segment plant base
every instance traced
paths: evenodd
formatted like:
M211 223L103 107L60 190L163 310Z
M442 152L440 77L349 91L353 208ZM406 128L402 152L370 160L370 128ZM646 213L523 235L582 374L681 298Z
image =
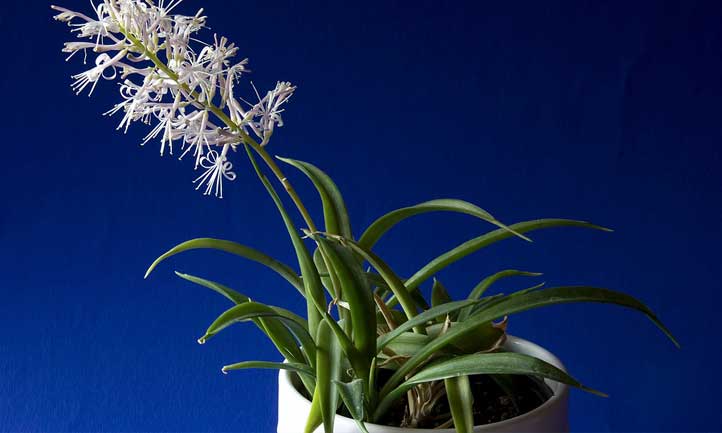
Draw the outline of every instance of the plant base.
M538 407L522 415L499 422L476 426L474 432L492 433L551 432L568 432L568 386L552 381L546 381L554 395ZM279 373L279 417L277 429L277 433L297 433L303 429L310 406L310 401L298 392L291 380L292 374L282 369ZM564 370L564 367L558 358L543 348L533 343L510 335L505 344L505 349L515 352L534 356L546 361ZM454 433L454 429L417 429L394 427L365 423L369 433L420 433L424 432L445 433ZM353 420L343 416L337 415L334 424L334 433L356 433L360 431ZM322 432L322 426L315 431Z

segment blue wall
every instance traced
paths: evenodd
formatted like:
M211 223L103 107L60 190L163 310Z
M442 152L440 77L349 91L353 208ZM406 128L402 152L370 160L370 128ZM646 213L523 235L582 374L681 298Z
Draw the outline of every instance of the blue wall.
M285 114L286 126L274 135L272 153L313 161L333 176L346 196L356 234L382 212L431 198L456 197L476 202L506 222L556 216L586 219L617 229L610 234L571 229L536 233L532 245L514 239L476 254L438 276L459 297L483 276L506 267L542 271L547 284L587 283L626 291L647 302L678 336L684 348L677 350L642 316L607 306L573 305L520 314L511 318L510 331L538 342L560 355L574 376L612 395L608 400L574 392L571 420L574 431L710 431L722 429L719 407L719 331L722 158L722 8L718 2L622 2L612 6L593 1L549 2L377 2L341 5L337 2L187 0L180 10L189 14L204 6L213 30L237 42L251 61L254 82L262 89L283 78L300 86ZM118 120L100 116L118 98L115 84L100 85L92 99L71 94L68 75L81 71L80 57L66 64L59 50L68 36L65 26L52 22L46 2L6 0L0 12L4 56L0 70L2 135L0 201L0 430L22 431L75 430L271 431L275 424L275 375L267 371L221 375L219 366L244 359L279 359L267 342L250 326L238 324L201 347L194 341L228 304L221 297L173 277L174 269L222 281L259 300L303 311L300 299L281 279L260 267L214 252L193 252L164 264L148 281L141 279L145 268L159 253L180 241L199 236L225 237L260 248L288 262L294 258L275 210L244 160L238 160L238 180L227 186L224 200L203 197L192 189L190 162L158 157L157 145L137 146L145 130L139 125L125 136L113 130ZM436 215L416 218L393 230L376 250L406 276L437 254L491 227L464 216ZM292 177L314 213L320 212L317 197L301 176ZM87 1L65 0L62 5L88 11ZM499 289L516 290L528 281L510 281Z

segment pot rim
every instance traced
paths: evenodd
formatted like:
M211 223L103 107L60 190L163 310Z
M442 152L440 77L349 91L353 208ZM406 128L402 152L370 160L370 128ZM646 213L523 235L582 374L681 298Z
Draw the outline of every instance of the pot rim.
M539 416L564 401L569 393L569 385L547 379L543 379L554 388L554 394L544 403L532 410L521 415L502 421L474 426L474 432L490 431L499 428L512 426L531 418ZM508 350L514 347L523 348L535 352L535 356L551 364L565 372L567 371L562 362L552 353L546 349L530 341L507 334L507 340L504 345ZM364 421L364 425L375 427L400 433L420 433L425 432L446 433L455 433L456 429L430 429L406 428L376 424ZM291 394L302 401L310 407L311 402L298 391L291 380L291 371L285 370L279 370L279 376L290 389ZM356 422L352 419L336 413L335 417L344 419L350 422Z

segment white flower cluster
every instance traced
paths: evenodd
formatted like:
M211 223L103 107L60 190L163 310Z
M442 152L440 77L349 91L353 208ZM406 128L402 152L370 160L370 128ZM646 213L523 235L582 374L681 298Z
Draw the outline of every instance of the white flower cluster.
M206 44L192 37L205 27L206 18L200 9L194 17L170 13L183 0L104 0L93 8L96 15L92 17L57 6L51 7L59 13L53 18L67 23L81 41L66 42L62 51L70 53L67 59L82 50L86 63L88 49L96 56L93 67L73 76L72 88L78 94L89 88L89 96L101 79L119 81L122 100L105 114L124 113L118 128L126 131L132 122L138 121L154 126L141 143L160 137L160 154L173 153L173 144L179 143L182 158L189 153L195 157L195 168L201 167L203 173L194 180L197 189L204 188L204 194L222 197L223 179L233 180L232 164L228 160L228 150L256 135L262 146L267 143L275 127L284 125L281 116L283 108L295 89L289 82L280 82L263 96L253 89L258 102L250 103L235 94L235 87L241 76L247 72L247 58L234 63L238 48L224 37L214 36L213 44Z

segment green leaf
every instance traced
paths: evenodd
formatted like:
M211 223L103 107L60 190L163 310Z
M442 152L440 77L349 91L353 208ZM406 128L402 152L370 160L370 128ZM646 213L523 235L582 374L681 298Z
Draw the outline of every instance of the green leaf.
M471 331L466 335L458 338L452 343L447 346L449 351L460 352L459 354L482 352L487 352L498 349L503 343L505 339L505 327L495 326L493 322L488 321L480 323ZM427 333L430 337L435 338L440 335L444 324L438 323L431 326L426 329ZM460 322L451 322L450 328L458 327Z
M281 323L276 320L269 320L258 318L252 320L260 330L266 334L283 356L291 361L302 361L304 357L292 333ZM191 282L215 291L237 304L249 302L250 298L222 284L187 274L180 273L176 271L177 276ZM271 307L279 313L289 317L294 317L296 322L304 325L307 330L307 325L304 319L287 310L277 307ZM306 359L311 365L315 365L315 356L312 352L313 357L306 354Z
M292 371L299 373L299 378L308 392L312 395L315 391L315 374L313 368L306 364L295 362L288 362L284 363L260 361L246 361L224 366L221 371L225 374L231 370L236 370L257 368L264 369L282 369ZM312 364L315 366L316 360L314 357Z
M319 236L314 236L330 270L337 276L341 289L342 299L348 302L351 321L352 341L358 353L364 358L360 360L350 359L355 369L361 369L356 373L367 379L371 360L376 352L376 323L375 306L371 291L366 287L366 276L358 266L357 260L347 248Z
M364 433L368 433L368 432L364 424L364 385L362 379L356 379L348 383L338 381L334 381L338 391L346 407L359 428Z
M316 354L316 348L314 342L306 328L304 323L297 323L295 315L286 315L282 309L275 309L267 305L255 302L246 302L235 306L227 310L218 317L209 327L204 335L197 341L202 344L208 339L227 327L235 323L247 321L259 318L266 320L276 320L281 322L299 341L304 351L309 357Z
M479 323L475 329L466 336L457 340L434 353L436 357L446 354L460 354L482 352L488 352L496 349L503 342L504 330L494 326L492 322ZM408 332L404 332L396 337L386 345L378 356L385 359L393 355L411 358L424 348L430 341L438 337L445 326L439 322L426 328L427 335ZM394 370L400 367L398 360L392 360L383 367ZM459 325L455 322L451 322L451 328Z
M485 278L473 288L468 297L468 299L480 299L482 296L491 285L501 279L516 276L540 276L543 274L539 273L521 271L512 269L508 269L496 273ZM460 311L458 320L462 321L468 317L471 313L471 308Z
M416 304L403 282L383 260L371 251L358 245L355 241L344 239L341 241L366 260L371 266L377 270L395 296L400 302L402 308L407 317L411 318L417 315Z
M338 287L337 276L333 272L328 269L322 256L319 248L316 248L313 254L313 258L314 264L318 272L324 287L326 288L328 293L333 297L338 298L339 294L335 292L336 288Z
M323 423L323 417L321 405L320 391L318 386L316 386L313 393L311 405L304 429L304 433L314 433L317 427Z
M329 176L317 167L309 163L292 159L277 157L280 160L295 167L305 174L312 182L319 193L322 201L326 232L342 236L349 239L353 238L346 206L339 189Z
M496 273L483 279L470 293L468 297L470 299L480 299L489 287L500 279L518 276L528 276L533 277L543 275L539 273L508 269Z
M280 369L287 370L307 375L311 377L315 377L314 371L307 365L299 363L285 362L287 363L260 361L246 361L227 365L222 367L222 371L225 375L229 371L233 370L252 369L274 369L278 370Z
M431 303L432 307L442 305L451 302L452 300L447 290L440 281L435 278L434 277L431 295ZM445 318L441 317L437 317L436 320L438 322L443 322Z
M185 251L196 249L211 249L218 250L246 258L264 265L278 273L290 283L302 294L304 294L303 283L295 271L288 266L255 249L231 241L209 238L197 238L179 244L169 250L156 259L150 266L147 271L144 278L147 278L159 263L172 256Z
M324 322L329 326L336 337L344 353L345 353L349 360L354 360L359 359L360 355L357 353L356 349L351 340L345 332L344 330L329 313L324 313L322 317Z
M326 276L322 278L323 283L332 298L338 301L343 300L342 293L342 286L336 271L333 267L329 269L326 263L328 259L324 257L319 247L318 246L314 252L313 259L316 267L321 275L325 272ZM349 313L351 312L344 308L337 308L339 321L343 326L342 329L346 336L351 334L352 322ZM336 323L329 322L333 325ZM343 343L341 347L345 347Z
M445 388L450 409L454 423L454 428L457 433L471 433L474 427L473 406L474 397L472 393L468 376L465 375L456 377L444 379Z
M222 284L195 276L175 271L176 276L199 285L206 287L219 293L236 304L239 304L251 301L251 299L245 295L238 292ZM275 310L282 313L283 316L291 317L298 323L303 325L305 329L309 329L304 318L290 311L280 307L274 306L270 306Z
M529 240L529 239L503 224L486 211L468 202L456 199L438 199L425 202L412 206L398 209L388 213L379 218L368 227L359 240L359 244L365 248L370 249L381 237L385 233L395 225L407 218L424 213L439 211L443 211L456 212L473 216L481 219L519 236L524 239Z
M576 387L600 396L606 397L607 395L596 390L586 387L562 370L547 362L529 355L509 352L501 353L463 355L433 364L428 366L407 380L403 386L408 387L427 382L466 375L491 374L520 374L537 376L563 383L570 386Z
M423 311L429 309L430 307L422 295L418 290L410 290L409 293L411 298L415 304L417 308Z
M542 306L574 302L587 302L610 303L637 310L643 313L649 318L677 345L676 341L666 328L646 306L629 295L605 289L577 286L570 287L560 287L534 291L527 291L521 294L514 294L500 300L494 300L464 321L450 327L447 332L432 340L421 350L403 364L388 380L381 392L383 396L400 383L404 376L426 361L430 356L448 345L464 339L473 334L479 325L511 314Z
M386 292L390 292L390 289L388 289L388 286L385 281L379 274L371 272L366 272L365 275L366 275L367 283L369 287L374 287L384 289L382 290ZM380 297L383 293L379 293Z
M579 388L591 393L602 396L607 396L600 392L584 386L566 373L558 368L542 360L526 355L515 353L491 353L489 354L474 354L461 356L427 366L402 384L383 397L374 413L373 419L378 420L394 402L398 400L404 393L414 386L421 383L463 376L482 374L521 374L539 376Z
M512 293L508 295L500 294L492 296L482 298L482 301L478 304L472 306L472 312L470 316L481 310L489 308L498 304L504 302L509 298L519 297L536 290L540 289L544 287L546 283L542 282L533 286Z
M491 322L479 323L473 331L440 349L434 353L433 358L449 354L457 355L480 352L489 352L497 349L503 343L505 334L503 327L496 326ZM382 348L378 356L383 359L388 359L393 356L398 356L406 358L411 358L424 348L432 340L438 337L444 329L444 323L436 323L425 328L426 335L408 332L403 332ZM384 364L384 368L395 370L399 368L401 360L392 360ZM458 322L454 322L450 324L451 329L459 325Z
M333 433L334 419L338 405L338 390L332 383L341 379L341 351L338 343L330 327L326 321L320 322L316 338L317 343L316 372L317 379L316 386L316 390L319 394L319 400L325 433Z
M378 356L382 358L388 357L384 352L387 348L394 355L406 357L411 357L424 347L433 338L424 334L409 332L403 332L379 350L380 352ZM396 364L386 364L386 368L397 369Z
M191 275L182 273L175 271L176 276L196 284L210 289L222 295L236 304L248 302L250 298L228 287L218 283L201 278Z
M430 305L426 301L423 296L419 291L417 287L416 289L409 291L409 295L412 300L416 306L418 310L424 311L430 308ZM390 297L385 302L393 307L399 303L394 294L388 289L388 285L384 285L384 290L381 291L386 294L390 294ZM401 279L399 280L403 282L405 280Z
M422 283L439 271L449 265L488 245L508 238L515 235L506 229L498 229L465 242L458 246L437 257L422 268L406 281L406 286L408 290L412 290L418 287ZM587 222L562 219L542 219L523 222L509 226L514 232L523 233L535 230L556 227L582 227L606 231L611 230Z
M544 306L568 303L577 303L584 302L612 304L635 310L644 314L679 348L679 344L671 333L648 307L633 297L623 293L602 288L583 286L562 286L513 294L507 297L501 302L483 308L476 312L473 317L492 320L508 315Z
M402 334L417 326L422 326L435 319L454 312L466 307L472 306L480 301L472 300L463 300L461 301L454 301L430 308L405 322L390 332L378 337L376 345L378 351L380 351L389 343Z

